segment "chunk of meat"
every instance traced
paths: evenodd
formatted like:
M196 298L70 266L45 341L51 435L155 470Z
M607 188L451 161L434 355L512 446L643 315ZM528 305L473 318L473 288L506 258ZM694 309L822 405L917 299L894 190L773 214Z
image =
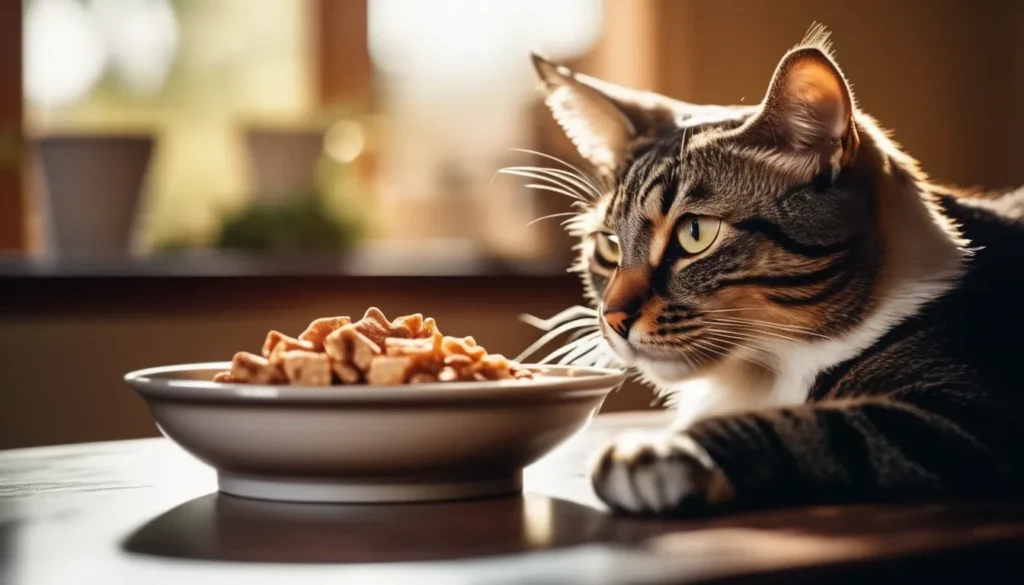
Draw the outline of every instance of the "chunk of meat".
M315 347L313 343L309 341L293 338L273 329L268 333L261 352L263 357L273 360L272 356L276 353L295 350L315 351Z
M371 362L370 368L366 373L366 379L367 383L373 386L387 386L404 384L410 376L412 365L412 359L405 357L376 356Z
M446 337L438 330L435 320L417 313L403 316L391 321L377 307L370 307L360 320L354 322L347 316L316 319L296 339L275 330L268 333L259 356L242 351L234 356L230 371L217 373L213 379L223 382L277 384L282 383L309 386L325 386L333 383L350 384L365 383L376 386L481 380L530 379L533 372L498 354L490 354L471 337Z
M336 330L351 323L351 319L346 316L341 316L337 317L327 317L314 320L298 337L299 340L310 342L312 344L315 351L322 351L325 338Z
M239 352L233 357L230 374L236 381L261 384L277 384L287 382L287 378L280 366L272 363L266 358L246 352Z
M279 353L281 366L289 382L294 385L311 386L327 386L331 384L332 378L332 370L328 354L302 350L292 350Z

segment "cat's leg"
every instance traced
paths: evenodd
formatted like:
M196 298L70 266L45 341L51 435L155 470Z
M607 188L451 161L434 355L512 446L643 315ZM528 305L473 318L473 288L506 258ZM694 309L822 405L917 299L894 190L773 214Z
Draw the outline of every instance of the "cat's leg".
M966 493L1006 484L1006 479L1020 473L1020 461L1003 445L992 445L994 437L1024 434L1014 421L989 411L995 409L956 405L939 409L950 414L970 409L970 429L931 409L887 399L863 399L854 401L827 402L714 417L698 421L682 431L623 436L597 456L591 478L597 495L613 509L636 513L660 513L701 508L708 504L732 502L742 505L767 505L790 502L815 502L884 497L906 494Z

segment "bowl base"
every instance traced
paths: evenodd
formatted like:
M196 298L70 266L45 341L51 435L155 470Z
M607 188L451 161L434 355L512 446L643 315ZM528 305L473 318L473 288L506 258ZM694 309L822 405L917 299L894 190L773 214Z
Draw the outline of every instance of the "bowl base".
M238 475L221 471L217 473L219 491L231 495L255 499L291 502L330 503L389 503L455 500L518 494L522 491L522 471L506 477L478 479L453 479L445 481L402 478L345 479L341 478L299 478Z

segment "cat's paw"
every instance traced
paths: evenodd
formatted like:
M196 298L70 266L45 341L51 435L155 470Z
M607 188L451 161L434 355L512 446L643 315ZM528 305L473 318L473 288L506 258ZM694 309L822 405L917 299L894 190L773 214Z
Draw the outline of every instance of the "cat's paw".
M689 507L699 507L709 502L711 494L720 490L722 482L728 483L703 449L684 433L669 433L647 434L634 432L622 436L598 454L592 468L592 484L599 498L613 509L637 514L681 511Z

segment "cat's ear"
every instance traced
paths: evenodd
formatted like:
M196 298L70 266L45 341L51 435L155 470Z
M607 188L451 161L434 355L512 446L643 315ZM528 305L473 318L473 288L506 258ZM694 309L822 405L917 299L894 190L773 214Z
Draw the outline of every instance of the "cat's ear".
M556 120L584 158L601 171L612 173L628 160L632 143L638 138L674 121L687 104L667 99L652 93L632 90L577 73L554 63L535 53L530 55L546 93L545 102Z
M750 139L770 147L792 152L799 155L815 155L835 167L849 161L857 142L854 120L854 100L848 84L840 69L830 56L827 43L820 41L809 45L799 46L786 54L778 65L767 93L763 101L761 113L752 120L744 134Z

